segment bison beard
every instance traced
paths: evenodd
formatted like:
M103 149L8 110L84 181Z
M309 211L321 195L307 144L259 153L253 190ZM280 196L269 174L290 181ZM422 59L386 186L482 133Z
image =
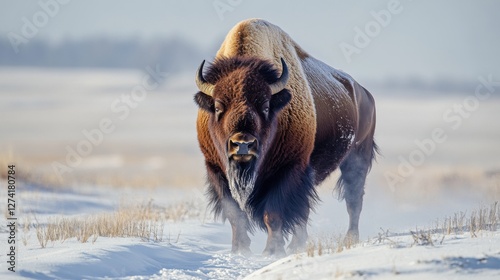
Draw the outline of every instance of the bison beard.
M248 199L254 188L256 176L255 175L255 160L251 160L250 162L244 162L240 163L232 160L230 160L226 173L228 176L228 181L229 187L231 194L234 199L238 204L241 210L245 211Z

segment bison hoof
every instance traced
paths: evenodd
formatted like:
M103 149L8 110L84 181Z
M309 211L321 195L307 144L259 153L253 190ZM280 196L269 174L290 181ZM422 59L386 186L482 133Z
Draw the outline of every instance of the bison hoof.
M345 239L344 237L343 245L349 248L350 247L353 245L357 244L359 241L359 232L356 230L349 230L347 233Z
M294 243L293 240L292 241L288 247L288 252L292 254L298 253L304 251L306 247L305 244L306 243Z
M266 247L262 254L264 256L283 257L287 255L283 246L275 246L271 248L270 247Z
M301 252L305 250L306 248L307 238L307 234L303 235L294 235L287 249L288 249L288 252L293 254Z
M251 256L252 254L252 253L249 247L245 247L241 248L233 248L231 252L232 254L241 255L247 257Z

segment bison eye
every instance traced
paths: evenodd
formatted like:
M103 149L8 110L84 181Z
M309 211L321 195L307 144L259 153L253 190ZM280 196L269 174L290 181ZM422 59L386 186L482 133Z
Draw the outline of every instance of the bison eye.
M224 111L224 105L219 101L215 101L215 105L214 103L216 118L218 120L219 120L221 116Z
M270 108L269 102L265 102L262 106L261 109L263 114L267 117L269 113L269 106Z

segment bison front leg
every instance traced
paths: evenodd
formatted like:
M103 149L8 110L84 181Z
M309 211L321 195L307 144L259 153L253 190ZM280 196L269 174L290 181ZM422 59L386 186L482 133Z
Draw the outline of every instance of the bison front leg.
M293 232L293 237L288 247L289 252L292 253L296 253L304 249L305 249L308 237L307 226L307 222L299 224L298 224L294 227ZM309 209L307 209L307 218L309 215Z
M232 228L232 253L247 255L251 254L250 247L251 241L247 233L249 229L249 222L247 214L240 209L236 201L231 196L227 180L224 174L218 166L209 162L206 162L209 187L207 194L210 199L210 201L214 208L213 210L216 214L216 216L222 212L223 216L229 220Z
M293 238L289 248L292 251L296 251L302 248L307 241L307 223L310 210L313 204L317 199L317 195L314 189L313 182L313 175L311 167L303 170L300 165L285 168L267 181L267 185L273 186L270 191L266 193L266 201L263 211L257 213L262 213L262 219L268 233L268 238L264 254L285 255L284 244L284 233L293 232Z
M247 233L249 227L249 223L247 215L240 209L234 199L230 198L226 198L223 202L223 211L225 216L229 221L231 225L232 229L232 253L246 255L250 255L251 251L249 247L251 243L251 241Z
M276 255L281 256L285 255L284 247L285 243L283 235L283 228L282 230L283 223L282 219L278 214L274 212L266 211L264 215L264 224L266 225L268 236L266 247L263 253L265 255Z

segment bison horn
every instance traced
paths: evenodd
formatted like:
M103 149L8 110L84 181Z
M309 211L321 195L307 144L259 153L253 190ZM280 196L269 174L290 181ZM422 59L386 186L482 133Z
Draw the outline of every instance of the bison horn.
M280 78L274 83L269 85L270 86L271 92L273 95L283 90L285 87L287 83L289 77L288 68L283 58L281 58L282 68L282 73Z
M204 79L203 74L203 68L205 61L204 59L198 69L197 75L195 80L196 82L196 84L200 91L210 96L213 96L214 85L211 84Z

